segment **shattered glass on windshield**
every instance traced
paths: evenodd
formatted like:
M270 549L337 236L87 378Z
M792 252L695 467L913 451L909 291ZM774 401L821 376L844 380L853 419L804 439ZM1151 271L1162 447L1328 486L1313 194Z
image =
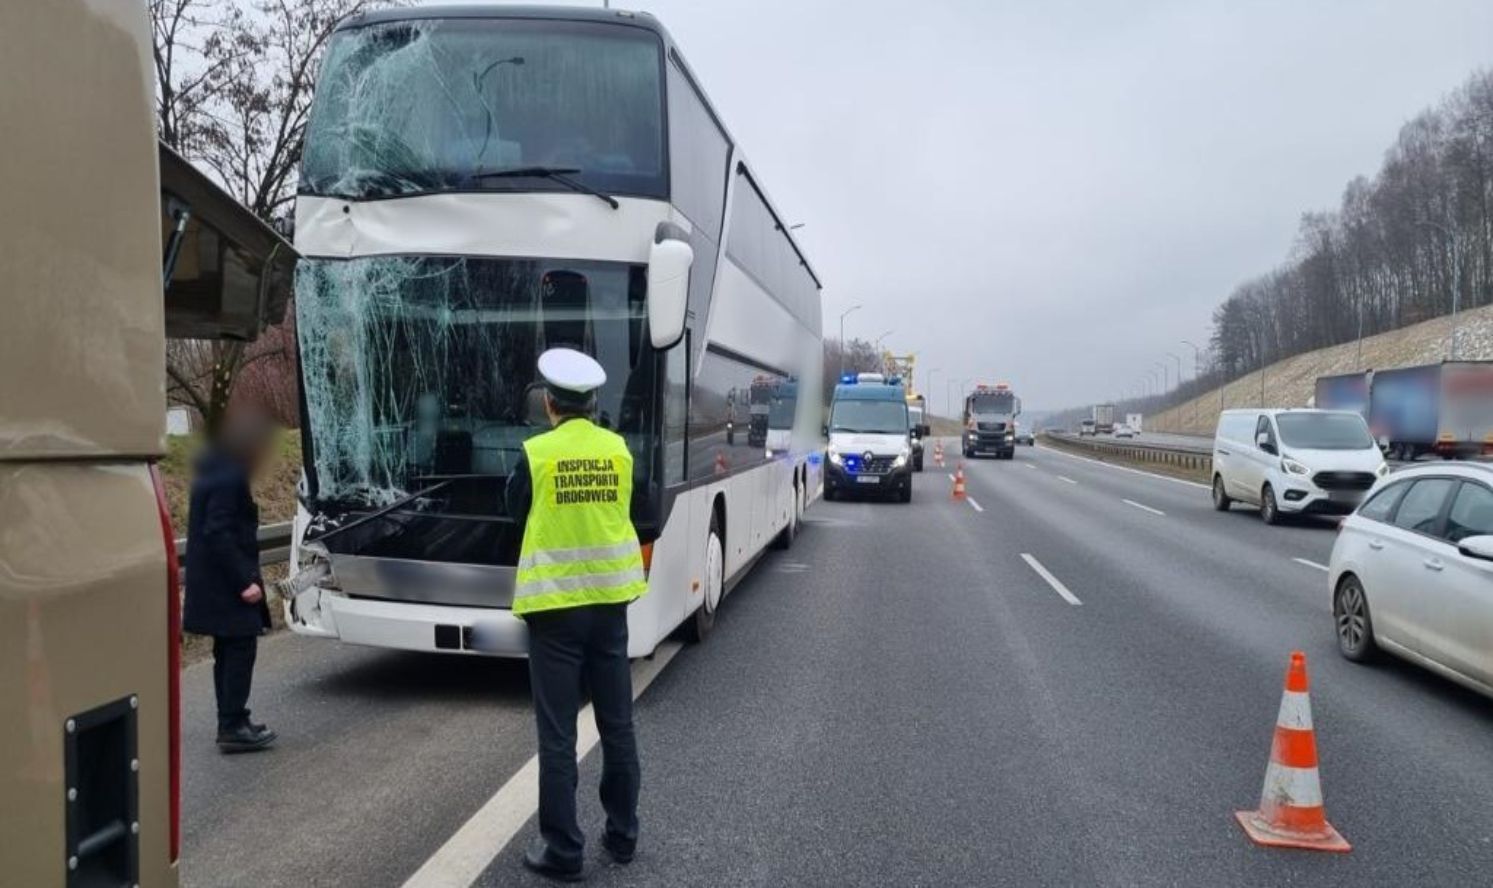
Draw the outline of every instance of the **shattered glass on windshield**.
M437 257L371 257L349 260L302 260L297 275L296 306L316 500L355 509L384 506L442 481L450 481L437 503L444 513L500 514L502 505L490 482L507 477L521 453L522 440L549 428L535 369L536 357L547 347L576 346L599 359L609 379L598 395L597 422L624 435L633 451L643 487L652 463L656 355L646 340L643 269L618 263Z
M662 49L657 36L641 28L593 23L507 19L423 19L373 25L337 33L324 63L307 137L301 180L301 193L359 198L444 190L552 190L562 187L542 177L478 178L479 173L538 166L580 170L573 178L606 192L657 197L665 196L661 70Z

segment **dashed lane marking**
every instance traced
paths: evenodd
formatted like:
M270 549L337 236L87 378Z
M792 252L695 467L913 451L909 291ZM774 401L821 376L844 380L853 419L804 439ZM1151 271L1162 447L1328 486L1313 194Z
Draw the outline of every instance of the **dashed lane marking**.
M404 883L404 888L446 888L471 885L521 830L538 808L538 758L531 758ZM633 697L638 698L682 647L677 641L659 644L652 659L639 660L633 667ZM587 705L578 716L577 756L583 757L600 741L591 706Z
M1296 557L1291 560L1299 564L1324 572L1329 572L1331 568L1325 565L1303 558Z
M983 507L978 504L973 498L966 497L966 500L968 503L975 511L980 512L984 511Z
M1164 517L1166 513L1158 509L1127 499L1122 499L1123 502L1135 508L1146 512L1152 514Z
M1055 591L1070 604L1077 606L1083 604L1067 587L1050 572L1034 557L1027 553L1021 553L1021 558Z
M1078 482L1071 478L1066 476L1061 475L1057 475L1058 480L1062 481L1066 483L1076 485Z

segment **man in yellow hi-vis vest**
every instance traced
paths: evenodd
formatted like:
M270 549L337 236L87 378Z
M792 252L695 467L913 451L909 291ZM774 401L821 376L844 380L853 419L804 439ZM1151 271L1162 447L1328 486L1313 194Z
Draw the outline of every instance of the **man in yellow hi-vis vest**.
M524 442L524 455L509 480L506 498L510 514L524 525L512 610L526 621L539 750L539 837L523 858L525 866L550 878L572 881L582 878L584 837L577 821L575 794L577 781L576 732L583 683L589 689L604 756L600 795L607 816L603 846L617 863L631 862L638 837L637 807L640 775L633 722L626 607L647 591L642 555L630 514L633 460L622 437L591 422L596 391L607 379L601 364L577 350L557 348L542 353L537 368L545 383L545 409L553 429Z

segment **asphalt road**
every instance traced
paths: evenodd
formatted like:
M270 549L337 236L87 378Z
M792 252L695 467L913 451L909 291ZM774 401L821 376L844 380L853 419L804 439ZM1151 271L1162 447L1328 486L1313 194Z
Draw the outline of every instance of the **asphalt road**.
M1014 461L968 462L970 503L950 502L948 477L931 468L918 478L913 503L816 503L793 550L770 554L727 600L712 638L675 656L637 703L644 762L643 834L637 861L623 869L590 848L591 885L1485 885L1493 868L1493 703L1407 665L1353 666L1335 654L1323 571L1334 536L1331 523L1269 529L1251 512L1212 513L1204 488L1024 447ZM533 753L522 666L360 650L284 636L265 644L254 709L283 731L278 750L225 760L211 750L210 666L191 667L186 676L184 882L189 885L399 885ZM1249 845L1231 813L1257 803L1288 654L1298 647L1308 655L1328 817L1356 848L1347 856L1268 850ZM480 885L542 884L517 866L532 820L493 860ZM600 753L591 753L581 768L582 822L594 837L602 822L594 791ZM1027 560L1045 569L1079 605L1070 604Z

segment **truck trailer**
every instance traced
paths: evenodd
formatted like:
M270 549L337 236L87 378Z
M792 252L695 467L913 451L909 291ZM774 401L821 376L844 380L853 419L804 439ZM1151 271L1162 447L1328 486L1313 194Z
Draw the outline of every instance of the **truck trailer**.
M1375 438L1393 459L1411 460L1431 452L1450 458L1480 455L1493 450L1493 361L1449 361L1440 363L1320 377L1316 380L1313 403L1317 408L1356 411L1365 417Z
M1112 434L1114 430L1114 404L1098 404L1093 407L1094 434Z

